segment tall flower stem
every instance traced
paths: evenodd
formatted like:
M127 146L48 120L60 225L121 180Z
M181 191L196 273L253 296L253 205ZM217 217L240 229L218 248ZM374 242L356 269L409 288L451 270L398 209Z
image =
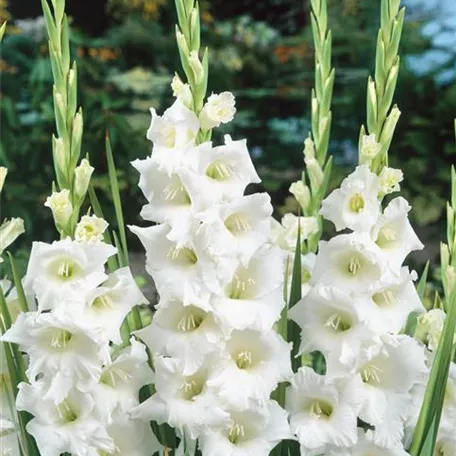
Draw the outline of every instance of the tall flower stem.
M359 151L361 163L368 161L373 172L379 174L383 167L388 165L388 151L400 113L396 105L391 107L399 71L400 59L398 52L404 20L405 8L399 9L401 0L381 0L381 22L377 39L375 69L375 80L370 76L368 80L367 95L367 133L364 126L361 126ZM363 146L363 138L366 134L375 136L375 140L379 145L379 151L372 157L366 157L365 150Z

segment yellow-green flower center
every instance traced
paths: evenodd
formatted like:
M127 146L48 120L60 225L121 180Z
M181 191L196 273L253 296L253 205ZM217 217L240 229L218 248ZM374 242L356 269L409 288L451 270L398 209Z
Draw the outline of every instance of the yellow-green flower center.
M192 249L184 247L182 248L176 248L172 247L168 252L167 256L174 261L179 263L184 266L191 266L197 263L198 259L196 253Z
M216 160L209 165L206 170L206 175L210 178L219 181L223 181L228 179L232 177L234 171L231 165L220 160Z
M381 375L383 372L383 370L377 366L371 364L363 367L361 371L361 377L363 382L366 383L373 385L377 385L381 383Z
M323 400L314 400L316 401L312 402L309 408L309 413L313 416L318 419L329 419L333 413L333 409L332 405L328 402Z
M127 383L132 377L132 375L124 370L118 367L112 367L104 370L100 378L99 383L115 388L117 384L122 383Z
M234 235L246 232L251 230L251 226L248 220L244 215L240 214L233 214L225 220L225 225L228 230Z
M241 350L236 354L235 359L236 365L241 369L247 369L253 365L254 363L253 355L251 351L247 350Z
M248 299L256 283L254 279L250 277L243 278L239 275L235 275L231 283L227 287L226 291L227 295L230 299Z
M359 213L363 211L365 207L365 201L361 193L356 193L350 198L349 203L349 207L351 211L355 213Z
M183 332L190 332L194 331L200 327L204 320L206 315L206 312L194 306L189 306L184 309L184 311L177 323L177 327L178 331Z
M230 428L228 434L228 438L230 442L234 444L238 443L241 438L246 436L245 435L245 429L243 425L242 424L234 423Z
M202 392L204 385L203 379L200 376L196 375L190 377L186 377L183 383L181 384L180 389L181 393L181 397L186 400L191 400Z
M72 338L72 334L68 331L64 329L56 328L52 329L52 330L50 343L53 348L60 349L65 349Z
M326 327L330 328L336 332L343 332L348 330L352 327L352 323L350 318L347 316L342 315L338 313L334 313L329 317L325 323L325 327Z
M379 247L382 248L386 248L392 243L397 240L397 232L393 228L388 226L385 226L379 231L378 236L376 242Z
M375 303L378 307L390 307L394 306L397 302L396 294L391 290L388 289L374 294L372 298Z
M78 417L76 412L71 406L67 400L64 400L56 406L57 410L57 412L61 421L65 423L68 423L76 421Z

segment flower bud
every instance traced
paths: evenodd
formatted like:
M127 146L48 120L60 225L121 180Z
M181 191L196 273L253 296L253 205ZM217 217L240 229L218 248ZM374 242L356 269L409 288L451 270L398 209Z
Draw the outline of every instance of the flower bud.
M10 220L5 220L0 227L0 256L4 250L16 240L18 236L25 232L24 223L21 218L13 218ZM2 261L0 258L0 262Z
M8 171L6 167L0 167L0 193L1 193L7 174Z
M82 217L76 227L75 233L75 237L76 241L81 242L97 242L103 240L103 234L108 226L108 223L102 218L97 217L96 215L88 216L87 215Z
M381 172L379 176L380 192L380 197L400 190L400 186L399 184L403 179L403 173L400 169L396 169L387 167L384 167Z
M70 220L73 211L73 207L70 198L70 194L68 189L64 189L59 192L53 192L51 196L48 197L44 205L52 210L53 215L56 226L59 230L66 228Z
M176 73L171 83L171 87L173 91L173 95L183 103L187 108L191 108L193 102L193 98L189 84L184 84L180 78Z
M86 194L90 181L91 176L94 170L87 159L82 159L81 163L75 170L75 193L77 200L81 202L84 198Z
M310 190L300 179L299 181L292 183L289 189L290 193L292 193L304 211L308 208L311 199Z
M53 137L53 141L54 155L58 167L61 173L66 176L67 165L67 160L64 142L62 138L57 138Z
M181 52L184 56L188 56L190 51L189 50L184 34L180 31L178 27L176 25L176 38L178 46Z
M369 135L362 135L362 141L360 159L360 164L367 164L371 163L373 159L377 156L381 149L381 144L377 141L374 133Z
M198 84L203 80L204 76L204 69L202 64L198 56L198 55L197 51L191 51L188 60L190 66L193 72L196 84Z
M322 168L318 162L315 157L315 151L314 144L311 138L309 136L305 141L304 153L305 159L304 159L307 170L313 189L316 189L320 187L323 181L324 176Z
M230 92L224 92L220 94L212 94L208 99L201 112L199 118L202 131L207 131L215 127L219 127L221 123L227 123L232 120L236 111L234 95Z
M397 123L401 114L401 113L397 106L395 105L386 119L383 127L380 139L380 143L389 143L393 136L395 129Z
M456 284L456 270L454 266L450 265L448 265L446 269L446 277L447 281L448 289L450 293L454 290L455 290Z
M314 143L310 137L307 137L304 142L304 155L305 159L308 159L315 158L315 150Z

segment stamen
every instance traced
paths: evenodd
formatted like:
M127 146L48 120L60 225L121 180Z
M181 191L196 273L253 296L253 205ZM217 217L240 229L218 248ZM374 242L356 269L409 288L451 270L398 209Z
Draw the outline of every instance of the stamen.
M361 373L361 376L364 383L371 383L371 379L374 383L380 384L381 382L380 374L382 374L383 370L377 366L373 365L369 365L364 367Z
M171 247L167 253L167 257L184 265L186 264L191 265L195 265L198 259L195 252L191 249L185 247L181 248Z
M214 161L207 167L206 171L206 175L212 179L222 181L231 178L234 173L234 171L231 165L227 163L220 161Z
M350 210L355 213L359 213L363 211L365 206L365 202L363 197L361 193L356 193L350 198L349 205Z
M361 263L358 257L356 256L352 256L350 259L348 266L348 272L352 274L352 275L356 275L358 271L359 271L361 267Z
M100 383L110 386L114 388L119 382L126 383L130 381L132 377L132 374L122 369L117 367L107 368L102 374L100 379Z
M245 295L248 287L253 286L257 283L255 281L253 278L249 278L243 281L238 275L235 275L233 280L231 284L230 291L228 294L231 299L242 299L246 297Z
M190 312L181 317L177 325L177 329L182 332L187 332L195 330L199 327L204 319L204 315L195 315L195 313L191 312Z
M333 410L332 405L324 401L317 400L310 405L309 411L310 415L318 419L326 419L330 417L332 413Z
M339 332L343 332L351 328L351 324L343 319L341 315L334 313L329 317L324 326L327 327L332 328L334 331Z
M382 248L387 247L389 243L396 241L398 237L398 235L397 231L390 227L383 227L380 231L377 238L376 242L378 246Z
M99 296L93 301L92 306L94 308L100 310L109 310L114 308L115 304L113 300L110 296L108 292L103 295Z
M236 357L236 365L241 369L245 369L253 365L253 359L252 352L247 350L242 350L244 351L239 352Z
M240 214L233 214L225 220L225 225L228 230L234 234L250 231L252 227L248 220Z
M72 338L72 334L68 331L63 329L60 329L56 328L52 330L52 335L50 343L53 348L64 349L65 349L67 345Z
M243 425L235 423L231 427L228 434L228 438L231 443L236 444L238 441L240 437L244 437L245 435L245 430Z
M199 381L197 382L194 377L188 377L181 385L179 389L180 389L182 393L182 397L187 400L190 400L201 393L203 389L203 383Z
M74 410L73 411L66 399L56 406L57 412L59 416L60 419L64 422L72 422L76 421L77 417L77 415Z
M372 298L375 303L380 307L387 307L394 306L397 302L396 294L391 290L384 290L384 291L374 294Z

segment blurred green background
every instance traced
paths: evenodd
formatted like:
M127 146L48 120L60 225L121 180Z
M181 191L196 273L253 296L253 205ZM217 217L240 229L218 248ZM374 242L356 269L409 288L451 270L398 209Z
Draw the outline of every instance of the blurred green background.
M298 179L301 171L303 141L309 132L310 91L313 84L313 50L308 16L310 3L293 0L233 1L201 0L203 43L210 47L210 91L230 90L236 95L238 112L235 120L221 131L237 138L247 137L250 151L266 189L272 196L277 216L296 208L288 193L290 182ZM84 111L85 129L83 149L96 169L95 184L110 221L115 221L110 202L104 146L105 131L109 129L118 170L127 224L140 223L139 212L144 200L137 187L138 175L128 162L150 154L151 145L144 136L150 121L148 108L154 106L160 113L173 102L169 82L180 65L174 38L175 13L173 0L67 0L67 11L71 19L73 56L78 60L80 101ZM406 0L407 18L400 50L402 65L395 99L403 113L390 152L392 166L401 167L405 173L404 193L414 207L412 218L419 234L428 247L417 261L438 255L438 240L444 236L444 208L449 189L449 166L456 161L452 120L456 115L456 9L454 0ZM10 25L2 45L1 62L1 121L0 164L8 167L9 174L2 198L1 217L23 217L28 233L21 237L20 246L27 249L33 240L51 241L55 236L51 213L41 205L50 191L53 174L51 159L51 136L54 131L51 72L39 0L0 0L1 23L7 19ZM356 161L359 128L365 119L365 97L367 77L373 70L380 0L328 0L330 26L333 32L333 63L337 71L333 99L333 123L330 148L336 163L332 186L336 186Z

